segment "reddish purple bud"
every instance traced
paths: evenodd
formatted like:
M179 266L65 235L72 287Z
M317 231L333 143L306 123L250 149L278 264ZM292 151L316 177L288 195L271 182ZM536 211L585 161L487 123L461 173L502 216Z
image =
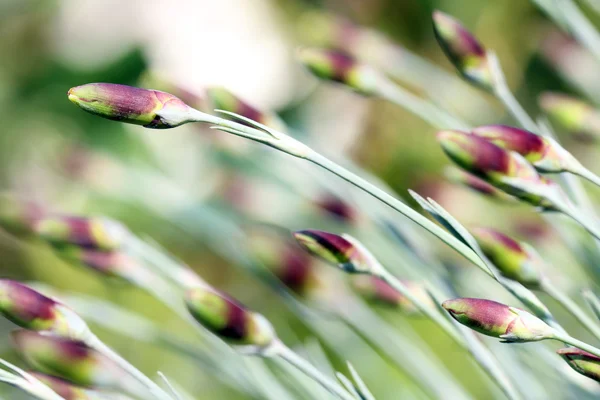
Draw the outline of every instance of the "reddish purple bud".
M187 291L185 300L188 309L193 317L203 326L223 339L238 345L252 345L260 347L266 347L271 344L276 337L273 327L265 317L257 313L252 312L232 298L211 288L199 287Z
M472 233L484 253L503 275L520 283L528 287L538 287L542 278L540 271L542 261L532 248L523 243L520 243L505 235L492 229L486 228L474 228Z
M341 83L363 94L368 95L375 93L377 88L378 75L376 71L367 65L363 64L347 53L335 50L319 49L309 49L305 48L298 51L298 57L304 66L308 68L313 74L322 79Z
M72 244L85 247L102 250L114 250L119 248L124 245L125 241L129 234L127 228L117 221L106 218L98 217L89 217L67 216L56 215L43 218L37 221L35 229L37 234L53 244Z
M0 311L7 319L24 328L37 331L47 331L63 336L72 337L76 337L87 332L88 328L84 321L71 310L62 304L50 298L43 295L27 286L12 280L2 279L0 282Z
M445 301L441 306L448 311L452 317L462 324L478 332L489 336L496 337L508 342L521 342L536 341L554 338L554 330L543 321L526 311L489 300L472 298L458 298Z
M472 133L489 141L502 148L517 152L523 156L539 170L545 172L563 172L568 170L577 162L570 153L565 150L562 146L552 139L539 136L531 132L521 129L504 125L488 125L473 129Z
M120 251L105 251L70 245L58 246L56 250L60 256L71 262L77 263L90 268L102 274L103 275L123 279L133 283L137 282L137 277L139 277L140 273L144 273L139 263L132 257Z
M165 129L175 127L191 121L190 116L191 108L178 98L171 94L159 91L108 83L92 83L72 88L68 91L68 99L84 110L104 118L143 126L149 128Z
M351 206L340 198L334 195L330 194L326 194L320 199L316 203L319 208L338 219L342 221L353 222L357 217L357 211Z
M493 86L493 81L491 72L488 63L486 51L483 47L477 40L459 21L448 15L436 10L433 14L433 23L436 39L447 56L457 69L462 76L469 81L489 91Z
M356 243L349 240L349 238L327 232L315 230L303 230L294 232L294 236L300 245L310 253L332 264L352 273L371 273L374 267L374 263L370 256Z
M452 182L463 185L479 193L497 200L509 202L515 201L514 197L509 195L503 191L493 186L482 179L461 169L453 167L449 167L445 169L445 176Z
M417 307L413 303L384 281L376 277L363 275L361 276L355 276L352 281L352 285L357 292L368 300L374 303L393 307L408 315L420 315L421 313ZM425 303L433 308L436 307L424 286L414 281L402 280L402 284L413 294Z
M119 387L124 372L110 360L103 355L89 347L82 342L25 330L19 330L12 333L12 337L16 347L28 363L38 371L65 379L79 385L86 386L110 387L112 388Z
M577 348L564 348L557 351L557 352L569 365L572 368L579 373L600 383L600 358L594 355Z

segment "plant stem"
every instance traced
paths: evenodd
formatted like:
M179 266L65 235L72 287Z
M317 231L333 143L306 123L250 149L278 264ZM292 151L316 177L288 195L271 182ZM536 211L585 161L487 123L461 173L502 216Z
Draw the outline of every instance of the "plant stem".
M323 373L318 370L311 364L297 354L280 341L277 341L270 350L272 350L275 357L278 357L292 365L318 383L330 393L343 400L355 400L351 395L338 384L327 377Z
M595 185L599 187L600 187L600 177L585 167L581 166L576 169L577 170L569 171L589 181Z
M385 99L406 109L424 120L436 128L445 129L450 128L457 129L468 130L469 126L456 118L446 111L436 106L430 102L417 96L386 78L381 76L378 87L378 94L381 98Z
M548 280L546 278L541 285L541 289L564 307L568 311L590 332L598 339L600 339L600 326L591 319L575 302Z
M582 44L600 61L600 36L595 28L572 0L555 0L559 13L563 16L563 20L567 26L571 34Z
M463 338L452 324L441 314L437 312L437 310L428 307L406 288L404 284L384 268L374 276L381 279L410 301L425 315L438 325L455 341L462 346L466 348L466 343Z
M122 368L127 373L138 381L152 393L155 398L163 400L172 400L171 396L170 396L153 381L104 343L93 334L84 341L91 347L97 350L112 360Z
M600 349L597 348L575 338L567 334L556 333L554 337L555 340L558 340L564 343L578 348L596 356L600 358Z
M574 206L565 204L558 204L558 210L567 216L571 218L580 225L588 231L596 240L600 240L600 231L593 225L589 217L583 214L578 210ZM594 217L593 219L594 223L596 220Z

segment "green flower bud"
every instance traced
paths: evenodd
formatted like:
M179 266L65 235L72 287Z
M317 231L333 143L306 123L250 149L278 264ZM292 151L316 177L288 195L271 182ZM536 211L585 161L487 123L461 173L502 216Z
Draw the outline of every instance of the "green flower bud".
M51 335L47 335L25 330L19 330L12 333L13 340L17 349L29 364L38 371L65 379L82 386L95 386L107 388L115 388L119 386L123 372L109 359L82 342L63 338Z
M486 51L482 45L477 40L459 21L448 15L436 10L433 14L433 23L435 36L442 49L461 75L469 81L486 90L491 90L493 86L492 74L488 63Z
M277 338L271 323L263 316L249 310L233 299L213 289L204 287L198 287L187 291L185 300L188 309L193 317L203 326L223 339L233 344L240 345L252 345L261 348L266 348Z
M378 87L379 74L371 67L360 62L348 54L340 51L323 49L309 49L305 48L298 51L298 58L305 67L317 77L325 80L329 80L343 84L362 94L369 95L373 94L377 91Z
M502 339L507 342L528 342L554 338L554 330L543 321L526 311L489 300L472 298L458 298L445 301L442 305L450 314L453 318L462 324L482 334Z
M600 383L600 358L594 355L577 348L564 348L558 350L557 353L567 362L570 367L579 373Z
M472 233L484 253L505 277L512 279L526 286L535 288L539 287L542 277L540 270L543 263L538 254L530 247L524 243L520 243L497 231L485 228L477 228L472 230Z
M295 232L293 235L300 245L310 253L322 259L327 262L347 271L351 273L371 273L375 267L375 262L369 254L358 244L346 237L327 232L315 230L303 230Z
M387 306L397 309L407 315L414 316L422 314L413 303L383 280L373 276L359 275L361 276L354 276L351 282L354 289L363 297L370 302ZM402 284L413 294L419 298L425 304L430 305L432 309L436 307L426 289L422 284L412 281L402 280Z
M40 219L36 223L35 230L38 235L53 244L72 244L89 248L101 250L114 250L123 246L129 234L127 228L118 222L107 218L99 217L62 216L58 215L56 216L50 216Z
M600 111L583 101L573 97L558 93L553 93L547 92L540 95L539 102L540 107L553 122L561 126L568 131L588 138L596 138L600 136Z
M27 286L13 280L1 279L0 284L0 313L14 323L24 328L37 331L51 332L61 336L77 338L89 332L87 325L79 316L63 304L43 295Z
M16 234L23 234L32 233L35 222L44 215L45 211L41 206L35 203L18 197L12 194L6 193L0 193L0 227Z
M495 187L478 177L458 168L452 167L447 167L444 172L445 175L451 182L465 186L488 197L501 201L510 202L514 202L515 198L509 195L505 192Z
M85 111L104 118L158 129L172 128L192 121L191 117L191 108L178 98L168 93L123 85L107 83L92 83L72 88L68 91L68 99Z
M56 393L66 400L131 400L131 398L127 396L114 392L108 392L96 390L93 390L75 385L65 380L49 375L44 374L37 372L30 372L30 374L50 388Z

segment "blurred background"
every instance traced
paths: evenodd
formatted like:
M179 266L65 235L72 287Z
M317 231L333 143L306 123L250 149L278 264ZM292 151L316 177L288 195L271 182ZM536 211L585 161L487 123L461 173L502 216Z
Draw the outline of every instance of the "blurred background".
M228 259L226 249L246 246L227 238L229 224L271 224L287 230L314 228L351 233L365 242L399 277L415 279L428 274L401 252L396 252L394 234L373 223L371 216L388 211L361 196L336 177L276 151L196 124L159 132L105 120L81 112L66 99L68 88L91 82L112 82L176 92L197 107L212 112L206 88L223 87L261 110L277 113L292 133L334 159L351 161L380 179L414 207L408 188L435 199L466 226L487 225L531 242L551 263L548 272L567 293L595 275L568 253L560 237L528 206L495 202L447 181L443 170L450 164L435 141L435 128L392 103L360 95L338 85L318 81L298 64L294 55L299 46L342 47L391 74L402 86L443 106L473 124L514 123L495 99L461 81L440 49L432 31L431 13L437 8L459 19L489 48L497 52L509 84L527 110L538 116L537 98L544 90L560 91L598 100L599 70L590 55L574 44L533 2L521 0L139 0L0 0L0 189L11 196L63 213L107 216L120 220L142 237L157 243L208 281L268 317L286 343L319 364L319 355L327 355L335 369L345 369L345 359L353 362L378 400L432 397L353 329L326 313L309 322L288 301L252 273ZM135 312L184 337L194 337L187 325L148 294L132 286L110 280L61 259L41 240L0 228L0 263L3 277L43 282L68 295L85 294ZM260 398L214 377L214 372L173 351L135 339L135 328L126 327L130 321L107 316L105 320L129 331L129 337L105 325L89 322L97 333L126 358L150 375L160 369L195 399L233 399ZM371 311L391 328L409 326L433 360L476 399L497 397L486 375L431 322L375 306ZM481 295L498 301L508 298L489 279L408 221L392 214L396 229L442 261L445 276L464 297ZM537 377L532 398L574 398L563 388L548 396L554 369L541 367L537 357L525 354L521 369ZM596 146L558 129L562 143L593 171L600 171ZM11 347L8 332L15 327L1 320L0 349L4 358L23 365ZM293 392L298 386L276 364L265 364ZM560 321L574 322L552 301L541 295ZM527 353L519 345L503 346L499 354ZM347 277L324 267L341 286ZM585 330L572 323L574 336L588 338ZM17 393L2 385L5 398L20 398ZM582 3L583 10L594 22L599 17ZM598 199L599 189L589 186L590 197ZM484 338L494 351L503 345Z

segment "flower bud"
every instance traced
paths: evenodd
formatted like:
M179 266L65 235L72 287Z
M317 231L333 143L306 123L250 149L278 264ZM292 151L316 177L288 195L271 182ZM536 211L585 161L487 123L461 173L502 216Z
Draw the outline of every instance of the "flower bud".
M536 341L554 338L554 330L543 321L526 311L489 300L472 298L459 298L445 301L442 305L450 314L453 318L462 324L482 334L502 339L507 342L523 342Z
M66 400L86 400L93 399L86 393L86 389L76 386L69 382L59 378L53 376L40 373L36 372L31 372L30 374L54 391L57 394Z
M557 352L568 364L572 368L579 373L600 383L600 358L594 355L577 348L564 348L557 351Z
M433 12L433 23L436 39L447 56L464 78L486 90L492 89L493 85L492 74L488 63L486 51L473 35L458 21L452 17L439 11Z
M261 111L233 94L233 93L226 89L221 87L212 87L206 89L206 93L214 109L222 110L232 112L252 120L279 131L285 132L287 130L284 123L280 120L278 116L273 113L268 113ZM249 124L240 120L235 120L242 124L252 126Z
M352 281L352 285L356 292L369 301L375 304L379 304L392 307L399 310L405 314L413 316L422 314L419 310L413 303L384 281L376 277L363 275L353 277ZM414 281L402 280L402 284L413 294L433 309L435 305L424 286Z
M143 126L149 128L163 129L175 127L191 121L190 116L191 109L183 101L171 94L159 91L108 83L92 83L71 88L68 92L68 99L87 112L109 119Z
M600 111L583 101L573 97L558 93L553 93L547 92L540 95L539 102L540 107L553 122L559 125L568 131L588 138L597 138L600 134Z
M539 287L542 277L540 271L542 261L532 248L523 243L520 243L505 235L497 231L486 228L474 228L472 233L484 253L505 277L512 279L528 287Z
M508 151L478 136L458 131L447 130L438 133L437 138L446 154L457 164L462 168L472 173L498 188L533 205L549 209L554 208L553 200L548 196L562 195L560 188L556 183L539 175L533 166L517 153Z
M103 250L114 250L123 246L129 233L126 227L117 221L101 217L92 217L62 216L58 215L43 218L37 221L35 228L36 233L49 242L55 244L72 244L89 248Z
M509 202L516 201L514 197L495 187L474 175L455 167L448 167L444 172L446 177L452 182L463 185L477 192L494 199Z
M321 210L341 221L347 222L351 223L357 219L357 211L350 205L339 197L332 194L327 193L322 196L316 202L316 204L319 208Z
M293 235L300 245L310 253L330 263L351 273L367 273L372 272L374 265L374 260L358 245L349 240L349 238L322 231L314 230L295 231Z
M105 251L93 249L72 245L57 246L56 250L61 257L70 262L76 263L90 268L106 276L122 279L133 283L137 282L136 278L141 271L138 262L128 255L118 251Z
M67 339L51 335L47 335L25 330L19 330L12 333L13 340L17 349L31 366L41 372L63 378L81 386L117 387L121 379L120 375L124 373L113 362L100 353L79 341Z
M0 193L0 227L14 233L21 234L32 233L35 221L43 216L45 212L41 206L35 203L9 193Z
M213 289L205 287L198 287L187 291L185 300L188 309L193 317L203 326L223 339L237 345L252 345L262 348L268 347L277 337L269 321L262 315L251 311L233 299Z
M369 66L361 63L350 55L341 51L322 49L311 49L305 48L298 51L298 57L301 63L311 72L319 78L341 83L362 94L369 95L376 93L379 76L377 72Z
M61 336L77 338L88 332L88 328L85 322L74 312L62 304L50 298L43 295L27 286L12 280L2 279L0 282L0 312L8 319L19 326L30 330L51 332Z
M544 172L562 172L567 171L575 164L579 164L570 153L554 140L550 138L545 138L528 131L521 129L504 125L489 125L475 128L472 133L489 141L504 149L517 152L536 167L537 170Z

